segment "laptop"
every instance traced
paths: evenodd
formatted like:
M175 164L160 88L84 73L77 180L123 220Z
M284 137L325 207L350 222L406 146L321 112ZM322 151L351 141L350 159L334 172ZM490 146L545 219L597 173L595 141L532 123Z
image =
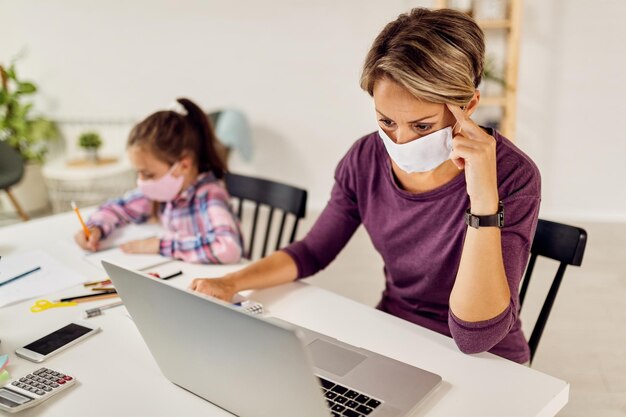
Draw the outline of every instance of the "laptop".
M418 406L442 381L440 376L278 319L248 314L229 304L191 291L177 288L167 283L102 260L104 266L145 342L165 377L175 384L240 417L313 417L346 416L401 417L410 415Z

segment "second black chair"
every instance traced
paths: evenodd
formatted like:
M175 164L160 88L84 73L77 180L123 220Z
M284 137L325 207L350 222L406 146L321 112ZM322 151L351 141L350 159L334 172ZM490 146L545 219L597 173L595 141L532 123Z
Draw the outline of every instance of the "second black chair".
M560 262L559 266L534 327L529 340L532 361L535 355L538 344L542 335L560 286L567 265L577 266L581 265L586 245L587 235L585 230L577 227L539 219L531 250L531 255L520 291L520 310L523 303L538 255Z
M295 239L299 220L305 217L307 198L307 191L302 189L278 182L231 173L227 173L225 180L227 188L230 194L237 202L236 213L243 225L244 203L249 200L254 207L250 229L244 228L244 257L248 259L254 259L266 256L269 245L270 238L273 237L274 243L271 250L277 250L284 246L284 234L288 216L293 218L291 229L286 244L292 243ZM262 206L267 206L268 212L265 223L265 234L262 247L258 257L254 257L254 247L257 236L257 227L259 223L259 217ZM274 211L282 212L278 229L272 234Z
M4 190L7 194L12 204L22 220L27 221L29 218L25 211L24 211L11 191L11 187L20 182L24 174L24 162L21 155L4 141L0 140L0 190Z

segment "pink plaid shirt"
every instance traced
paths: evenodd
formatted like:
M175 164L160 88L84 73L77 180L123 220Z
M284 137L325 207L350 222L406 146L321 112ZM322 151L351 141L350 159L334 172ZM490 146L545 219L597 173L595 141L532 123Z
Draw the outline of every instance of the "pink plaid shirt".
M161 222L166 231L160 241L160 254L188 262L214 264L238 263L243 253L241 236L238 222L231 208L229 195L222 181L216 179L212 173L201 173L195 183L179 193L173 201L160 204L158 213ZM108 201L93 214L87 223L91 227L99 227L102 231L103 240L114 230L130 223L140 224L148 221L152 215L153 203L138 190L132 190L121 198Z

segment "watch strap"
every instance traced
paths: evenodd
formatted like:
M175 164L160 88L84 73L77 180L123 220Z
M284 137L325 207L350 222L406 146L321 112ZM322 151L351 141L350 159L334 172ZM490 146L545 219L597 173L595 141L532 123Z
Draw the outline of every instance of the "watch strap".
M502 228L504 225L504 207L502 202L499 202L499 207L497 213L492 215L478 216L471 213L471 209L467 209L465 216L465 223L469 226L474 228L487 227L495 227Z

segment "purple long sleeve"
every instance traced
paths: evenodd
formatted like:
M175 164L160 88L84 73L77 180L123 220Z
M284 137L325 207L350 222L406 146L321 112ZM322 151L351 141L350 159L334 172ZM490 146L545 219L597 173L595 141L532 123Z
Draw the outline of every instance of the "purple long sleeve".
M377 133L368 135L356 142L337 167L334 187L328 204L311 230L304 239L284 249L296 262L300 279L312 275L327 266L345 246L361 222L370 236L373 244L384 260L386 285L378 308L389 313L454 338L460 350L467 353L488 351L518 362L529 360L529 351L519 318L519 284L528 260L530 248L536 225L540 201L540 174L534 163L514 145L496 132L491 132L497 142L497 162L499 195L505 206L505 223L501 238L505 270L512 295L509 307L497 317L482 322L465 322L454 316L449 310L449 298L460 262L465 233L464 212L469 206L465 178L462 173L446 184L434 190L419 194L412 194L399 188L394 179L387 154Z

